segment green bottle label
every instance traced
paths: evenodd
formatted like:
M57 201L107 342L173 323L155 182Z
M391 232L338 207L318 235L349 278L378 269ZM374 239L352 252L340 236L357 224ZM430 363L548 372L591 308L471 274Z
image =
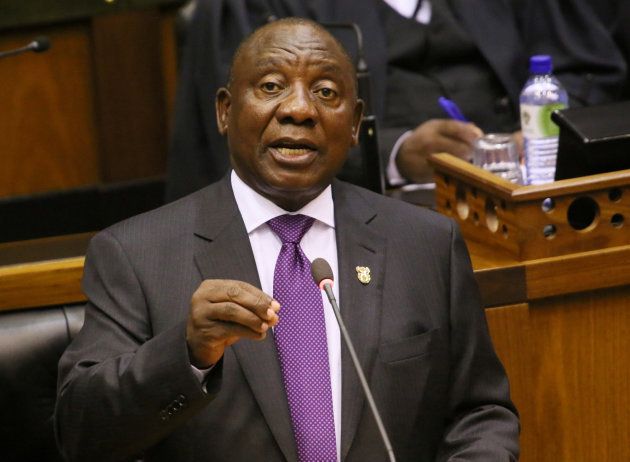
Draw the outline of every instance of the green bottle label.
M524 136L531 139L551 137L557 137L559 134L559 128L551 118L551 115L554 110L563 109L567 107L565 103L553 103L547 105L541 106L525 104L521 105L521 126Z

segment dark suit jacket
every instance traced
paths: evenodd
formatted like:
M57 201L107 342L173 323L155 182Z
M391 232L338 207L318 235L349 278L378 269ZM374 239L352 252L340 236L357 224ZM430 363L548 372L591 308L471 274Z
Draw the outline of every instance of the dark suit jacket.
M222 363L210 372L206 395L191 371L185 340L185 327L191 295L204 278L239 279L261 287L248 237L227 179L153 212L127 220L95 236L87 254L83 289L89 298L84 328L61 359L56 427L63 452L69 460L120 460L143 452L147 461L215 461L296 461L296 452L272 334L261 342L242 340L226 350ZM518 418L509 398L508 381L491 345L466 249L454 222L435 213L336 181L333 185L339 265L341 311L373 391L399 461L460 460L509 461L518 455ZM342 352L342 409L341 452L343 461L385 461L386 455L345 347ZM356 265L371 267L372 281L366 286L356 278Z

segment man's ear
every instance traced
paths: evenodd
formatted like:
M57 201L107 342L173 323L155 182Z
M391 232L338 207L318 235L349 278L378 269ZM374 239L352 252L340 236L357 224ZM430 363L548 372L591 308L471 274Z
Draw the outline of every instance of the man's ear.
M231 95L228 89L222 86L217 92L215 99L215 106L218 130L221 135L225 136L228 126L229 113L231 104Z
M359 133L362 119L364 104L362 100L358 99L356 103L353 117L352 134L352 146L356 146L359 142Z

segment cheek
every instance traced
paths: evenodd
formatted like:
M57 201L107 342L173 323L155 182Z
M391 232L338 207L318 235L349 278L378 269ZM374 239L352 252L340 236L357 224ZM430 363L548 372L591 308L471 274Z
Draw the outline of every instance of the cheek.
M255 111L252 110L248 111L241 111L238 116L234 118L234 123L233 127L236 129L234 135L236 138L243 137L250 137L255 134L255 129L259 122L260 118Z
M354 119L353 115L348 113L348 111L336 111L327 118L327 127L326 131L330 134L329 142L334 142L340 145L346 145L351 146L353 143L353 137L355 134L353 130L354 124Z
M228 138L230 149L236 150L242 156L250 157L255 155L261 143L261 139L266 126L266 119L259 111L250 109L249 111L241 111L238 116L234 116L230 122L230 129L228 133Z
M243 96L243 100L236 104L235 110L231 113L234 117L235 126L241 131L240 135L249 137L260 134L268 124L273 112L273 105L267 102L263 101L251 94Z

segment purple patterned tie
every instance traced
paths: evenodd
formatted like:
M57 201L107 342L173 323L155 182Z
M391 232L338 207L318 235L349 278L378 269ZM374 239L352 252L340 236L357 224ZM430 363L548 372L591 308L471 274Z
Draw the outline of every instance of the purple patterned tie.
M274 335L290 411L299 462L335 462L337 458L330 375L322 296L311 275L309 261L298 243L314 222L313 218L302 215L282 215L271 220L267 223L282 241L282 247L275 266L273 296L281 304L280 319L274 330Z

